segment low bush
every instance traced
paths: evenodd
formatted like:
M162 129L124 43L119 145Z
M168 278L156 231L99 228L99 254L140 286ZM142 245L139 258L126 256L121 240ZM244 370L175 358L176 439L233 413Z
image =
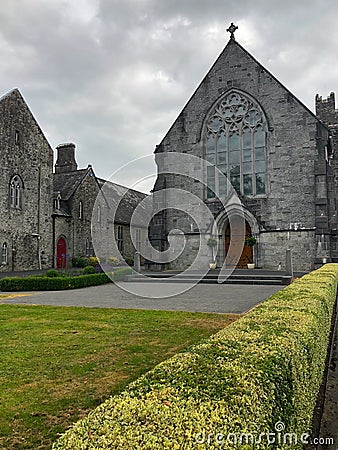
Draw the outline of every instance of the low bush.
M89 258L87 257L73 257L72 260L72 266L75 267L79 268L83 268L89 265L91 265L91 262Z
M83 269L83 274L86 275L92 274L96 273L95 268L91 265L87 266Z
M52 278L60 276L57 270L53 269L51 269L49 270L43 275L49 278Z
M193 449L197 448L286 449L302 449L301 435L309 430L318 391L322 379L337 287L338 265L329 264L316 271L303 277L281 291L275 294L242 318L210 338L162 363L133 383L121 394L110 398L63 435L53 446L53 450L98 449ZM271 440L274 436L275 440L271 447Z
M52 278L35 276L22 278L18 277L11 277L0 279L0 290L5 292L24 291L62 290L80 288L102 284L111 282L111 279L105 273L97 274L80 275L73 277L68 277L64 276L60 277L50 277Z

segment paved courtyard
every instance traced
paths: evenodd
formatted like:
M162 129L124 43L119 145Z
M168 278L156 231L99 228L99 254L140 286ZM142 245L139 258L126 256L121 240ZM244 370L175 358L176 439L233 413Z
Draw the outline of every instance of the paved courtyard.
M167 310L173 310L199 312L232 313L244 313L274 293L282 289L282 286L266 285L268 286L227 284L223 285L213 284L198 284L188 291L172 297L158 298L140 297L130 293L113 284L107 284L99 286L81 289L62 291L51 291L22 293L17 297L0 300L0 303L21 304L34 304L47 305L115 308ZM170 293L177 284L171 283L161 283L161 291ZM120 283L127 289L131 288L135 289L135 283ZM180 283L178 289L183 289L184 285ZM149 285L144 289L153 289Z

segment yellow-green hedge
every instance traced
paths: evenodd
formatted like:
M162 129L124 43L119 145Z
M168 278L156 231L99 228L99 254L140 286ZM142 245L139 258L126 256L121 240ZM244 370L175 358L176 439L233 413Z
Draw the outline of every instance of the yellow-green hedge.
M319 387L322 379L329 336L331 319L336 296L338 272L338 264L329 264L305 276L271 297L239 320L198 345L162 363L130 385L123 393L109 399L66 432L53 446L53 450L112 449L217 449L221 448L260 449L302 449L301 436L309 430ZM250 435L256 442L253 447ZM257 443L262 432L261 443ZM285 433L296 433L292 437ZM228 442L238 442L233 445Z

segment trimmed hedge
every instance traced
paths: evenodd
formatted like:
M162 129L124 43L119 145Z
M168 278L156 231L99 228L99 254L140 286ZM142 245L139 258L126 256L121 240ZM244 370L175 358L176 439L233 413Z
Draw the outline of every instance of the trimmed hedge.
M80 275L73 277L62 276L52 277L32 276L23 278L17 277L9 277L0 279L0 290L5 292L22 291L32 291L55 290L60 290L80 288L108 283L112 280L104 273L99 274Z
M205 448L278 449L302 449L301 435L309 430L317 395L323 375L331 322L337 287L338 265L329 264L303 277L272 296L242 318L201 343L169 359L138 379L119 395L110 398L64 434L53 446L53 450L106 449L187 449ZM241 433L251 433L256 443L237 442ZM277 433L274 445L269 444L264 437L268 432ZM282 433L295 433L299 442L289 444L288 436ZM256 442L260 433L264 433L261 443ZM229 435L236 444L228 444ZM275 425L279 422L285 425L278 424L280 428L276 432ZM221 446L221 436L226 443Z

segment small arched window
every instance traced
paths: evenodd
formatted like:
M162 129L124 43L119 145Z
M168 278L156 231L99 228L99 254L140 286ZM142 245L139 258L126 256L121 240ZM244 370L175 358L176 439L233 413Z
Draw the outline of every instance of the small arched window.
M61 195L59 192L55 200L54 201L54 205L55 209L56 209L60 210L61 206Z
M101 207L99 204L97 207L97 222L100 223L101 221Z
M17 209L21 209L22 207L23 193L23 183L21 179L18 175L16 175L11 179L10 184L10 206Z
M8 247L7 243L3 243L1 251L1 264L4 265L8 264Z

